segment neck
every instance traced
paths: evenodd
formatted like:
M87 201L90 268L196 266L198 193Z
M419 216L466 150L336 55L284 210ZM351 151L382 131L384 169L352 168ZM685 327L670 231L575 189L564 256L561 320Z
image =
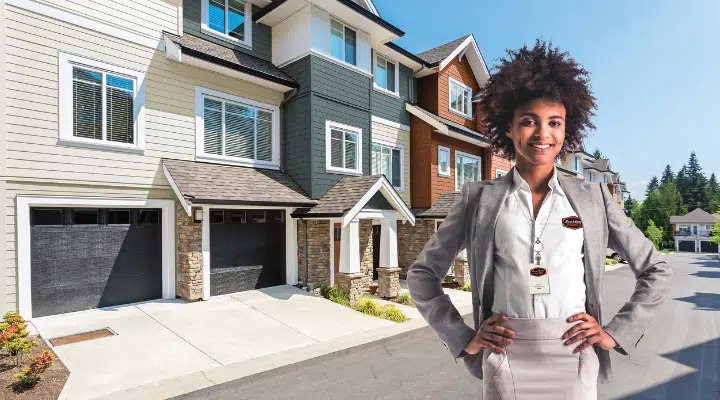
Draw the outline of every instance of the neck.
M523 159L517 158L515 167L517 171L529 186L532 192L546 192L549 188L549 182L552 177L554 166L554 164L542 165L537 165L529 163Z

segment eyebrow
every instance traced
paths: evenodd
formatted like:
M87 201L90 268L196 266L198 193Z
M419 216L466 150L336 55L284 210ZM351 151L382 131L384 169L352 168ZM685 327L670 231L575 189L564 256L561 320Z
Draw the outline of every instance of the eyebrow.
M528 116L535 117L533 118L538 118L540 117L536 114L528 112L522 114L518 117ZM564 121L564 119L563 117L559 115L557 115L549 117L549 119L560 119Z

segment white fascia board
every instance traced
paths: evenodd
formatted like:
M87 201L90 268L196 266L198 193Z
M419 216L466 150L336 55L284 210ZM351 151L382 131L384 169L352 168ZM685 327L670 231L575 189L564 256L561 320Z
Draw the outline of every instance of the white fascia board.
M163 168L164 174L174 192L176 196L180 202L184 210L187 212L188 216L192 216L191 213L191 206L186 200L180 191L178 187L165 165L163 163Z
M446 58L441 63L438 70L443 70L454 58L458 57L462 54L466 56L477 81L481 86L486 82L490 75L488 70L473 36L471 35Z
M424 67L413 75L416 78L422 78L439 72L439 67L430 68L426 68Z
M444 124L427 115L426 113L409 103L406 103L406 110L410 113L414 115L430 125L434 128L441 133L448 134L448 127Z
M413 226L415 222L415 218L386 177L382 176L355 205L355 206L344 215L342 223L345 226L354 220L363 209L363 208L372 197L379 191L383 194L388 201L396 210L400 212L403 219L409 220Z

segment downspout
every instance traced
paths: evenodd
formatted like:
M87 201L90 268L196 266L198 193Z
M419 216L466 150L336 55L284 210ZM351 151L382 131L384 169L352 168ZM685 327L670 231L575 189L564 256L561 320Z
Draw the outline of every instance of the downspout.
M303 226L304 235L303 239L304 243L303 253L304 252L304 270L305 272L303 285L309 293L309 288L307 283L308 281L308 242L307 223L305 219L299 218Z
M285 124L284 117L285 113L284 110L284 106L298 94L298 88L293 88L291 92L280 104L279 109L280 114L279 118L284 129ZM284 172L284 165L285 165L284 161L283 140L283 132L279 135L279 139L280 159L280 170Z

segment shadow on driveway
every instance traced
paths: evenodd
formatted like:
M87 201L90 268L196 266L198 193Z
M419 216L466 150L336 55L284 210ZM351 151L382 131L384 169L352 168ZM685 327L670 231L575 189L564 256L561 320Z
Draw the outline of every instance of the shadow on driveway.
M720 294L714 293L705 293L697 292L694 296L685 297L681 298L676 298L675 300L691 303L695 304L695 310L712 311L720 311Z

